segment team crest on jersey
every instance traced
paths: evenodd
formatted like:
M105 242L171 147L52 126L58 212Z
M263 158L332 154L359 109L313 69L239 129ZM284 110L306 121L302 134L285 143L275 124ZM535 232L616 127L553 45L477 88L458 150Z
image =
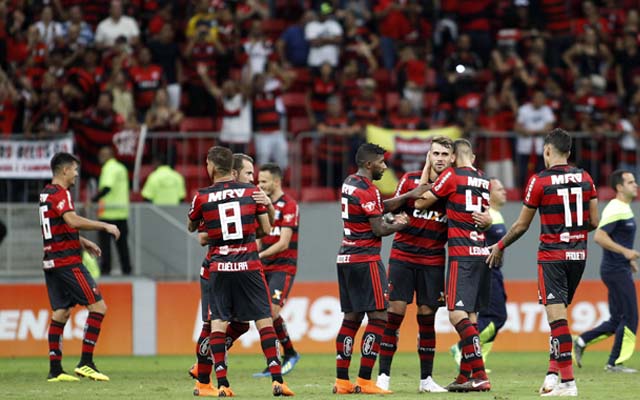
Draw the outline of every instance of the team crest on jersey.
M374 210L376 206L376 202L375 201L371 201L366 203L362 206L366 211L370 212L374 211Z
M58 210L63 210L65 206L66 200L65 201L64 199L60 201L57 205L58 206L56 206Z
M288 214L284 215L284 221L288 223L292 221L295 217L295 215L293 214Z

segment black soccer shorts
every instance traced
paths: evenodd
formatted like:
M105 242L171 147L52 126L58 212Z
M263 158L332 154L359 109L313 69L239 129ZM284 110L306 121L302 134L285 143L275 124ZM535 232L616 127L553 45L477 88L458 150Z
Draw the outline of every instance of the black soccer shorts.
M273 304L283 307L284 306L292 287L295 276L283 271L265 271L265 277L269 288L272 305Z
M343 313L358 312L367 312L381 310L386 310L388 307L388 285L384 266L381 261L374 262L352 263L345 263L337 264L337 268L341 308Z
M211 272L209 279L209 308L211 320L231 321L233 319L241 321L255 321L271 317L271 306L268 289L262 270L251 270L240 272Z
M53 310L66 309L78 305L90 305L102 300L101 294L94 280L84 265L54 268L45 270L45 279L50 303Z
M539 303L544 305L551 304L562 304L567 305L571 304L573 297L578 286L584 271L586 263L585 261L576 261L568 262L564 261L562 262L549 262L538 264L538 295Z
M417 305L426 305L433 309L437 308L444 305L444 296L445 270L444 265L431 266L416 264L394 259L390 259L388 276L389 286L389 301L402 301L409 304L413 302L414 291Z
M491 277L490 269L483 259L481 260L450 260L447 273L446 290L446 299L447 309L451 311L456 310L461 310L469 312L477 312L486 310L490 303Z

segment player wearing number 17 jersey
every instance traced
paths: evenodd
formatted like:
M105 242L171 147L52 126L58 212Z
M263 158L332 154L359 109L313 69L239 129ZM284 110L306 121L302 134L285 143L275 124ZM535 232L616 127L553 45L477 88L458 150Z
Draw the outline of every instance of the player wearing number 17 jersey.
M282 380L280 362L278 358L277 339L270 316L271 312L269 295L257 250L256 235L256 221L263 230L268 232L270 228L266 207L257 203L253 196L259 189L251 184L235 182L231 174L233 163L233 155L229 149L215 145L209 151L207 157L207 169L214 182L212 186L199 190L193 200L189 215L188 229L192 232L198 229L199 223L203 220L209 241L209 305L211 324L210 346L218 384L218 389L208 388L212 395L218 394L222 397L234 396L227 377L225 334L228 323L234 318L243 321L254 320L259 331L262 346L272 378L272 393L277 396L294 394Z
M544 304L551 331L549 368L540 391L541 396L577 396L578 393L573 374L572 361L572 340L567 321L567 307L571 302L585 268L587 253L587 233L596 228L599 221L596 190L590 175L584 170L567 165L571 147L571 138L567 132L561 129L554 129L545 137L543 155L546 169L531 177L525 191L524 205L518 218L503 238L490 248L491 252L487 260L491 266L498 265L502 258L503 250L523 235L527 230L538 208L541 222L540 243L538 253L538 292L540 304Z

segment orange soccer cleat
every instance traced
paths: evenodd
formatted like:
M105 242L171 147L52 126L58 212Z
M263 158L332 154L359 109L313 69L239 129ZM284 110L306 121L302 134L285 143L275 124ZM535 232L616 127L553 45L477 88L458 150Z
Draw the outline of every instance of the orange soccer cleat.
M288 387L286 383L282 381L282 383L275 381L272 382L272 387L273 395L276 396L294 396L294 392L290 389Z
M348 380L344 379L336 379L335 383L333 387L333 393L336 394L350 394L355 392L355 385Z
M377 386L374 381L370 379L368 380L358 377L355 386L355 393L370 394L392 394L393 392L389 390L383 389Z

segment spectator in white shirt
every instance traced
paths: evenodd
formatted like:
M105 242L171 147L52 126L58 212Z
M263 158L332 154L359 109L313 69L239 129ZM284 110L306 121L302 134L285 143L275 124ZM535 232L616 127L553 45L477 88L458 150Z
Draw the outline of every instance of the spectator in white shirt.
M274 47L272 41L265 37L262 27L262 22L259 20L255 20L252 24L247 40L243 43L243 48L248 57L248 61L247 65L250 70L250 76L251 78L257 74L265 73L265 71L268 60L274 51Z
M516 146L519 180L521 187L525 186L530 174L537 172L544 168L542 153L543 151L544 137L551 129L556 120L552 110L546 103L546 97L543 91L539 89L534 92L532 102L519 106L515 128L518 135Z
M134 19L123 14L121 1L115 0L111 2L109 17L100 22L97 28L95 40L98 45L104 47L110 47L114 45L117 38L123 35L132 46L136 44L140 33L137 23Z
M56 39L64 36L64 32L62 24L53 20L53 11L51 6L45 6L42 11L40 21L35 24L35 26L39 33L43 41L47 46L50 50L54 48Z
M310 21L305 27L305 39L310 43L310 48L308 58L308 65L313 68L318 68L327 61L334 68L338 66L339 61L340 47L342 40L343 30L340 24L336 20L332 18L333 10L332 6L328 3L323 3L321 6L319 19Z

